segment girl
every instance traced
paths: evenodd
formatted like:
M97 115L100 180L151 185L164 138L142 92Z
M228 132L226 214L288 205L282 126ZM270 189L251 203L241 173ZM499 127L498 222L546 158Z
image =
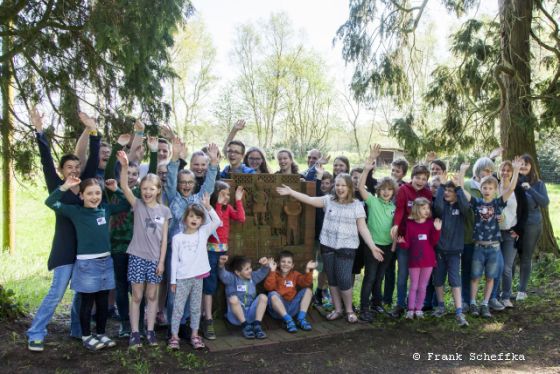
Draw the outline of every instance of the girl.
M120 182L122 190L134 213L133 236L126 252L129 256L128 271L128 281L131 282L132 296L130 307L131 334L129 344L129 348L137 348L141 346L139 327L140 304L145 293L147 301L147 340L150 345L156 346L157 342L154 330L154 326L158 304L157 296L158 286L162 279L167 246L167 240L168 222L171 218L171 213L168 207L161 204L162 187L159 178L153 174L147 174L140 182L141 199L137 199L128 184L128 159L125 151L118 151L117 156L122 168L120 176Z
M298 165L294 161L292 152L286 149L283 149L277 152L277 160L280 168L281 169L274 174L298 174Z
M205 347L198 333L201 311L203 278L209 276L210 268L206 247L208 238L221 224L219 217L210 204L209 194L205 194L202 200L204 207L199 204L190 205L186 211L183 220L185 230L172 238L172 254L170 276L170 292L176 294L171 322L171 337L168 345L170 349L179 349L179 325L183 315L186 302L189 301L190 311L191 343L194 349L201 349Z
M70 219L75 226L77 238L77 255L72 274L71 288L80 294L81 300L80 310L79 314L84 348L95 351L105 347L112 347L117 344L105 335L108 307L108 295L110 290L115 288L113 262L110 254L111 250L108 223L111 214L130 209L126 199L117 205L108 205L102 202L102 190L98 180L94 178L90 178L83 181L74 176L68 176L63 185L54 190L44 203L56 212ZM66 204L60 201L66 191L80 185L80 197L83 201L83 206ZM97 335L92 335L90 328L91 313L94 301L97 307L96 318L96 327ZM107 180L105 187L113 192L117 190L116 180Z
M267 307L267 296L264 294L257 295L256 285L264 280L269 272L269 261L265 256L258 261L263 266L257 271L253 272L250 259L241 256L237 256L233 258L230 265L234 273L225 270L224 266L228 259L228 256L222 255L219 259L219 278L224 283L228 309L226 317L231 324L241 326L243 336L248 339L265 339L268 335L262 330L261 322Z
M430 278L433 269L436 265L436 260L434 248L439 240L442 223L439 218L431 219L431 212L430 201L425 198L421 197L414 200L411 215L406 225L405 237L399 237L398 240L400 247L409 251L409 260L408 264L410 279L410 285L408 301L408 310L406 316L407 319L420 318L424 318L422 308L426 293L426 288Z
M285 196L291 196L300 201L318 208L324 208L325 214L320 237L321 251L324 267L328 280L331 295L335 309L327 315L327 320L336 320L343 316L342 305L343 300L348 323L356 323L358 319L352 308L352 267L356 249L359 244L359 233L377 261L383 261L383 253L373 242L365 221L365 213L362 203L354 199L354 194L352 182L350 175L342 173L335 178L334 194L320 197L311 197L303 193L297 192L285 185L276 189L279 194Z
M228 184L219 180L216 184L215 190L211 197L210 202L223 224L216 230L216 235L211 236L208 241L208 257L211 269L209 277L204 278L203 285L204 302L203 307L203 312L205 319L203 326L203 336L207 339L212 340L216 338L212 318L212 298L216 291L217 287L217 267L220 255L227 254L230 224L230 219L241 223L245 222L245 213L242 200L243 196L243 186L238 186L235 193L236 209L228 204L230 199L230 188Z
M270 173L267 163L265 154L263 150L257 147L250 147L246 152L243 161L243 163L254 169L256 173L263 173L267 174Z
M523 188L526 198L526 203L527 219L523 228L523 234L521 238L520 271L520 276L519 287L516 300L521 301L527 299L527 287L531 272L532 262L532 255L542 231L542 219L541 208L546 208L549 203L549 199L546 187L543 181L539 179L538 175L534 167L534 162L532 156L525 154L521 157L522 161L519 179L519 185Z
M343 173L349 173L350 169L350 164L349 159L345 156L340 155L336 157L333 162L333 176L336 178L337 175Z

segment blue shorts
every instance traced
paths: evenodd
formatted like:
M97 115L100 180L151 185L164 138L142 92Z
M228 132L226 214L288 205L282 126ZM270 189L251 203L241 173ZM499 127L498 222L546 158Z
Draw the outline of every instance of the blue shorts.
M226 252L222 252L208 251L208 257L209 263L211 268L209 276L203 279L203 295L214 295L216 292L218 284L218 264L220 256L227 255L227 250Z
M93 293L104 290L110 290L115 288L115 282L114 269L112 257L109 255L105 257L93 259L84 259L86 260L77 259L74 264L71 281L71 289L77 292L86 293Z
M243 308L245 318L247 323L251 323L255 321L256 317L256 312L258 304L259 297L257 296L252 302L249 306L245 306L242 302L241 304L242 310ZM231 310L229 302L228 303L226 317L229 322L233 325L239 326L241 323L233 313Z
M129 255L128 272L128 281L130 282L139 284L144 283L158 284L162 281L163 277L156 275L158 261L147 260L137 256Z
M268 293L268 311L271 317L275 319L282 319L283 316L279 315L272 307L272 296L277 296L283 303L285 308L288 315L295 317L299 313L300 309L301 301L304 295L307 288L305 288L300 290L292 300L288 301L281 296L278 292L272 291Z
M449 284L452 288L461 287L460 266L461 258L461 254L459 253L437 252L436 256L437 258L437 266L434 270L433 277L433 283L434 287L441 287L444 285L446 276L447 275L448 280Z
M500 245L499 243L491 246L484 246L477 244L474 245L473 258L472 256L471 279L476 279L481 278L484 273L487 278L497 278L499 274L499 261L498 256L501 255Z

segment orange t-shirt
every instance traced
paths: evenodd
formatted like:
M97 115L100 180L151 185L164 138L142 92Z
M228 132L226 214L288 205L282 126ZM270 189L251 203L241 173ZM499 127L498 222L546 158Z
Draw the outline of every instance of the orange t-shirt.
M313 273L309 272L302 274L296 271L292 271L284 277L279 271L270 272L265 281L264 286L267 291L277 291L285 300L290 301L295 297L298 291L298 287L303 288L311 287L313 283Z

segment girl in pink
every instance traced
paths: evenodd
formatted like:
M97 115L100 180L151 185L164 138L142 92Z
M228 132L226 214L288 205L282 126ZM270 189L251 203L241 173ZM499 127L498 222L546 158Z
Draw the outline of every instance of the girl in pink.
M218 216L222 222L221 226L217 228L216 233L209 237L207 249L208 249L208 257L211 269L210 275L203 280L203 312L204 316L203 331L203 336L207 339L212 340L216 339L212 316L212 299L216 291L218 283L217 269L218 261L221 255L227 255L230 226L230 219L239 222L245 222L245 213L242 200L244 191L242 186L238 186L235 192L235 208L229 204L230 198L230 187L226 182L217 181L215 185L215 189L210 199L210 203L215 210Z
M402 249L409 249L409 262L410 286L409 290L407 319L420 318L424 318L422 308L426 293L426 289L433 269L437 264L434 248L439 240L442 223L439 217L432 221L430 203L428 199L421 197L414 200L411 215L407 221L405 237L399 237L399 243Z

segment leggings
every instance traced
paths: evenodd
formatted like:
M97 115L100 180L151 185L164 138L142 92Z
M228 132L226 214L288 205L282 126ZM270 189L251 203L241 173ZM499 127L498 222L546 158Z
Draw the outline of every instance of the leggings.
M418 311L422 310L423 305L426 293L426 288L430 278L433 268L431 267L425 267L421 268L409 268L410 284L409 290L408 305L408 311Z
M352 271L356 249L348 248L333 249L333 248L322 245L321 248L321 253L323 260L323 267L328 279L329 286L337 287L342 291L350 290L352 286L353 275Z
M171 322L171 331L175 336L178 332L180 322L183 315L186 302L189 300L190 310L190 326L193 331L198 330L200 321L203 283L203 279L191 278L185 279L177 279L177 283Z
M97 334L105 334L105 331L108 314L108 300L109 290L103 290L93 293L80 293L81 300L80 311L80 323L82 332L82 336L91 336L91 330L90 325L91 319L91 314L94 302L96 305L96 330Z

